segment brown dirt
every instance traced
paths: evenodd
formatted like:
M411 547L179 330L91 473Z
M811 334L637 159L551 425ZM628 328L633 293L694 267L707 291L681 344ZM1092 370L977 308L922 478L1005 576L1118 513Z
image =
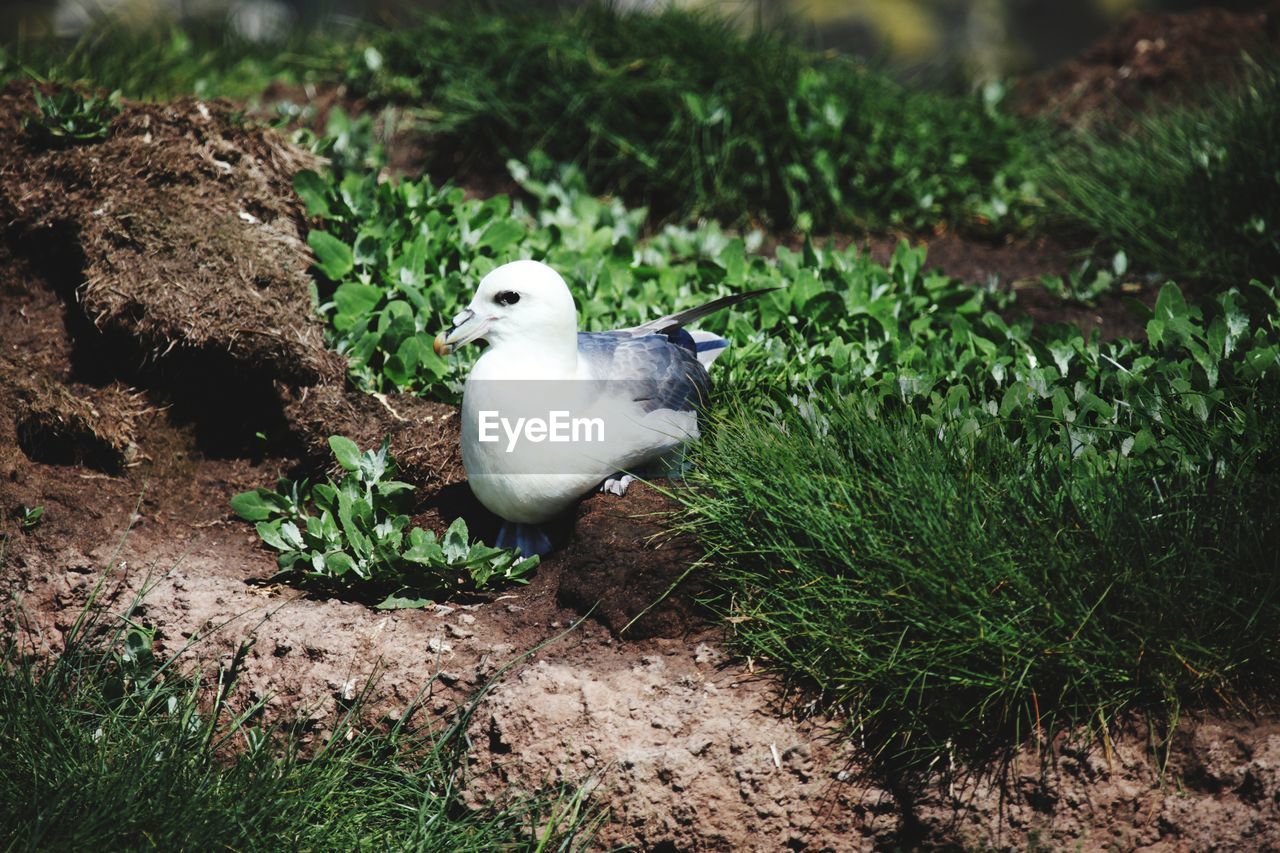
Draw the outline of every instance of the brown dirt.
M319 317L294 308L309 301L308 248L299 235L302 209L290 186L294 172L317 161L268 132L236 123L231 105L184 100L164 105L132 105L113 121L109 137L98 145L46 149L21 129L21 117L34 111L32 92L15 80L0 93L0 149L12 153L0 163L0 211L10 241L65 284L73 280L80 308L99 330L139 342L146 353L162 357L177 348L211 359L226 359L242 369L305 384L342 373L339 362L326 351Z
M136 397L118 384L99 389L79 384L64 384L39 375L25 379L20 363L6 356L0 356L0 382L10 383L14 404L14 419L17 442L27 456L38 461L84 464L102 470L116 470L133 461L137 454L134 430L138 407Z
M15 602L5 620L20 619L39 650L55 652L100 578L103 606L121 612L145 584L152 587L132 616L157 629L158 651L175 652L194 637L193 658L224 668L247 640L234 702L268 696L268 714L304 718L318 739L376 670L370 717L402 714L425 690L425 717L445 715L504 670L474 716L467 799L478 804L558 780L592 785L597 802L612 812L599 844L674 850L845 850L960 845L1011 849L1031 845L1163 850L1280 848L1280 727L1275 720L1192 721L1180 727L1162 776L1140 727L1117 732L1107 745L1062 742L1043 760L1030 748L1007 770L956 780L940 774L910 788L878 784L836 721L804 706L776 679L728 653L724 632L703 622L688 585L653 605L692 566L696 545L662 528L668 500L639 485L623 500L597 494L582 503L564 532L565 547L543 562L529 586L424 610L387 612L264 583L276 566L252 529L232 516L227 502L236 492L326 464L322 437L342 431L369 445L386 432L424 499L416 522L439 528L458 514L492 528L461 483L449 408L392 396L382 401L351 394L309 344L310 296L289 285L307 272L295 216L278 214L273 237L246 235L233 256L244 271L274 265L270 299L280 301L271 346L240 349L228 330L257 319L205 314L197 324L150 318L168 299L149 270L113 280L113 298L147 307L139 315L95 327L96 303L78 298L95 273L146 256L127 242L120 246L61 201L60 243L29 242L34 219L15 217L0 251L0 530L6 541L0 580ZM151 159L108 158L120 139L59 154L69 164L98 162L95 190L102 202L163 196L212 140L242 133L211 107L210 125L193 131L201 105L189 102L164 113L178 132L153 134ZM222 182L220 166L201 177L183 238L208 233L201 217L222 222L234 192L279 190L299 155L262 134L235 161L247 176L278 170L266 184ZM254 282L207 254L227 248L220 236L164 247L165 232L138 221L173 282L191 281L219 269L231 298ZM61 436L70 453L50 458L20 440L20 426L35 408L79 425ZM0 198L11 212L24 203L12 195L17 183L52 200L55 192L0 166ZM136 450L113 465L92 468L94 443L125 435ZM162 355L173 344L232 353L228 362ZM131 133L158 108L128 106L115 131ZM45 507L44 521L23 532L12 512L21 505ZM87 190L50 167L44 179L83 199ZM316 368L291 371L283 346ZM111 182L104 163L136 169ZM247 386L242 367L263 371L264 380ZM137 206L138 215L157 217L170 208ZM138 353L162 353L138 367ZM43 409L22 400L55 400Z
M1045 114L1063 125L1084 127L1101 122L1127 121L1131 115L1157 104L1179 104L1201 97L1210 85L1229 85L1246 67L1241 55L1280 50L1280 5L1267 10L1241 14L1211 7L1186 13L1130 12L1117 27L1081 55L1057 67L1025 79L1014 89L1013 104L1024 114Z

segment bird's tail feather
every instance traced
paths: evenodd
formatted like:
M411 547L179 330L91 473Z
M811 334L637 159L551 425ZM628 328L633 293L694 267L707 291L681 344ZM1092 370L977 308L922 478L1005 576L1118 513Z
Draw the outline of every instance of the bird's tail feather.
M716 359L722 354L729 344L728 340L713 333L690 329L688 332L695 344L697 360L708 369Z
M743 293L726 295L697 307L686 309L648 322L627 331L645 334L661 334L674 328L682 326L715 312L778 288L763 288Z

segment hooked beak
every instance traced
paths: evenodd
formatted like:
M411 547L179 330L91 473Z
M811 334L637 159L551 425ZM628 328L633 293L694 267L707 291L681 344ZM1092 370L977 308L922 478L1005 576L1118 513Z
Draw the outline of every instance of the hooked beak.
M446 356L465 344L482 337L488 330L492 318L481 318L473 309L466 309L453 318L453 324L449 330L440 333L434 340L433 349L439 356Z

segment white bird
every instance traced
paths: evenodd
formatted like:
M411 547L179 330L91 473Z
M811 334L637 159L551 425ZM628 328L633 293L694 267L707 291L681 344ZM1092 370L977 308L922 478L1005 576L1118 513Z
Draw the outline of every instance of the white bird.
M628 329L594 333L579 332L576 305L562 277L547 265L523 259L498 267L483 278L469 306L453 318L452 327L435 338L434 350L442 356L471 341L485 340L489 346L473 366L465 384L462 409L462 457L470 486L481 503L505 521L497 545L518 548L526 555L547 553L551 540L542 527L595 487L623 495L635 470L671 459L684 443L698 436L697 408L705 403L711 384L706 370L729 342L708 332L686 331L682 325L765 291L732 295Z

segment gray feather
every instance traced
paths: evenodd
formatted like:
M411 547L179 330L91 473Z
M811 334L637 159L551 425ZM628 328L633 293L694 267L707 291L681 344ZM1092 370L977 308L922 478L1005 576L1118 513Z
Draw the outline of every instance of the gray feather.
M602 385L601 392L613 395L625 394L647 414L657 410L694 411L705 403L709 395L711 383L706 369L690 351L657 334L633 335L634 330L619 330L610 332L578 334L579 357L589 364L591 373Z

